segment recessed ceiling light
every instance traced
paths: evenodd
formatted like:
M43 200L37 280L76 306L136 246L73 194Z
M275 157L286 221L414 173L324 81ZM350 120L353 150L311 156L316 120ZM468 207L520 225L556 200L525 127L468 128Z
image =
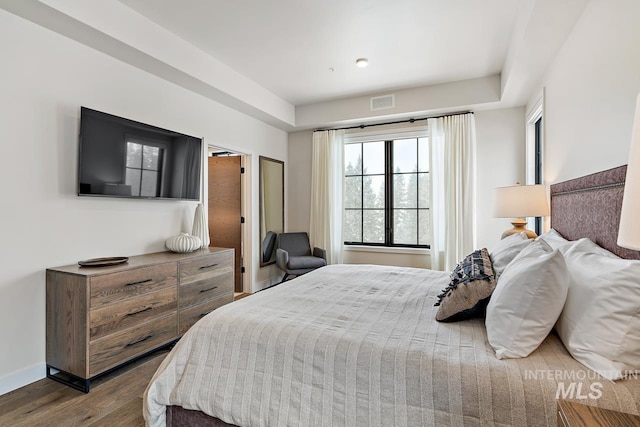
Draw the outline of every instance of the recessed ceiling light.
M364 58L360 58L356 60L356 63L357 67L362 68L367 67L368 63L368 59Z

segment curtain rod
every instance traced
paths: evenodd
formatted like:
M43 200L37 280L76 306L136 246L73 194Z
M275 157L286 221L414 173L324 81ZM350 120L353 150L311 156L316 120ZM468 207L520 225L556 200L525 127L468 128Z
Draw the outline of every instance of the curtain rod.
M413 123L417 121L421 121L431 119L452 116L468 114L475 114L471 111L465 111L463 112L458 112L446 114L435 116L431 116L420 118L414 119L414 118L396 121L380 123L368 124L364 124L353 126L336 128L326 129L319 129L313 131L315 132L320 132L330 130L342 130L359 129L363 129L367 127L371 127L387 125L406 123Z

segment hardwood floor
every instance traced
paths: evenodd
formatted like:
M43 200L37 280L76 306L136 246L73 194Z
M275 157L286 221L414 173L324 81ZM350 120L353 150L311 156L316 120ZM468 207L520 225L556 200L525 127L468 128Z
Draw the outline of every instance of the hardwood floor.
M44 427L89 426L112 426L141 427L145 425L142 413L142 398L147 385L158 367L170 350L163 349L92 382L90 394L86 394L54 381L46 378L1 396L0 397L0 427L31 427L40 426ZM238 293L234 295L234 300L243 298L251 294Z
M251 295L252 294L246 293L234 293L234 301L244 298Z
M0 426L22 427L45 426L119 426L136 427L145 425L142 413L142 397L148 383L163 359L168 354L168 350L161 350L92 382L90 394L86 394L49 379L44 379L11 392L0 396Z

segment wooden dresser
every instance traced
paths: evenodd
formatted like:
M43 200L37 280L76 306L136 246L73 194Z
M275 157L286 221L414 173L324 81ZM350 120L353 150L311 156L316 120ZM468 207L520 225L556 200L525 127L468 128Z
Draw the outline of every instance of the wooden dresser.
M592 406L558 399L557 404L558 411L557 422L558 427L636 427L640 426L640 416L615 411L599 408Z
M82 267L75 265L46 269L46 352L47 376L85 392L89 392L90 380L136 358L174 342L202 317L213 310L233 300L234 278L234 249L207 248L186 254L164 252L130 257L127 263L105 267Z

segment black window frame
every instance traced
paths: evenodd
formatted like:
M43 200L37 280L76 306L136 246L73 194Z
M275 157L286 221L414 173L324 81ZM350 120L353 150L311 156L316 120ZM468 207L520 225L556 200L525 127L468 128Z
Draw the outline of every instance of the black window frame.
M543 183L542 170L542 122L543 118L539 117L534 123L534 183L539 185ZM535 233L538 235L542 234L542 217L534 217Z
M354 174L348 175L343 171L343 177L361 177L361 202L359 208L350 208L344 207L343 211L352 210L362 212L360 224L361 225L360 236L364 241L364 210L381 210L377 208L364 208L364 176L384 176L384 182L385 190L384 199L385 203L384 210L384 243L343 241L343 245L354 246L364 246L398 248L409 248L430 249L430 244L418 244L419 238L420 217L419 210L430 210L431 208L423 208L419 207L420 194L420 174L426 174L430 175L430 171L422 172L418 170L414 172L393 172L393 145L395 140L416 139L416 159L418 166L420 161L419 154L420 147L418 141L426 136L407 137L397 137L393 139L383 138L360 142L345 143L345 146L351 144L359 144L361 148L362 168L359 174ZM397 243L393 243L394 238L393 221L394 210L416 210L416 244ZM416 175L416 208L394 208L394 181L393 179L395 175ZM385 160L384 169L384 174L377 173L373 174L364 174L364 163L363 150L364 144L372 142L384 142Z

